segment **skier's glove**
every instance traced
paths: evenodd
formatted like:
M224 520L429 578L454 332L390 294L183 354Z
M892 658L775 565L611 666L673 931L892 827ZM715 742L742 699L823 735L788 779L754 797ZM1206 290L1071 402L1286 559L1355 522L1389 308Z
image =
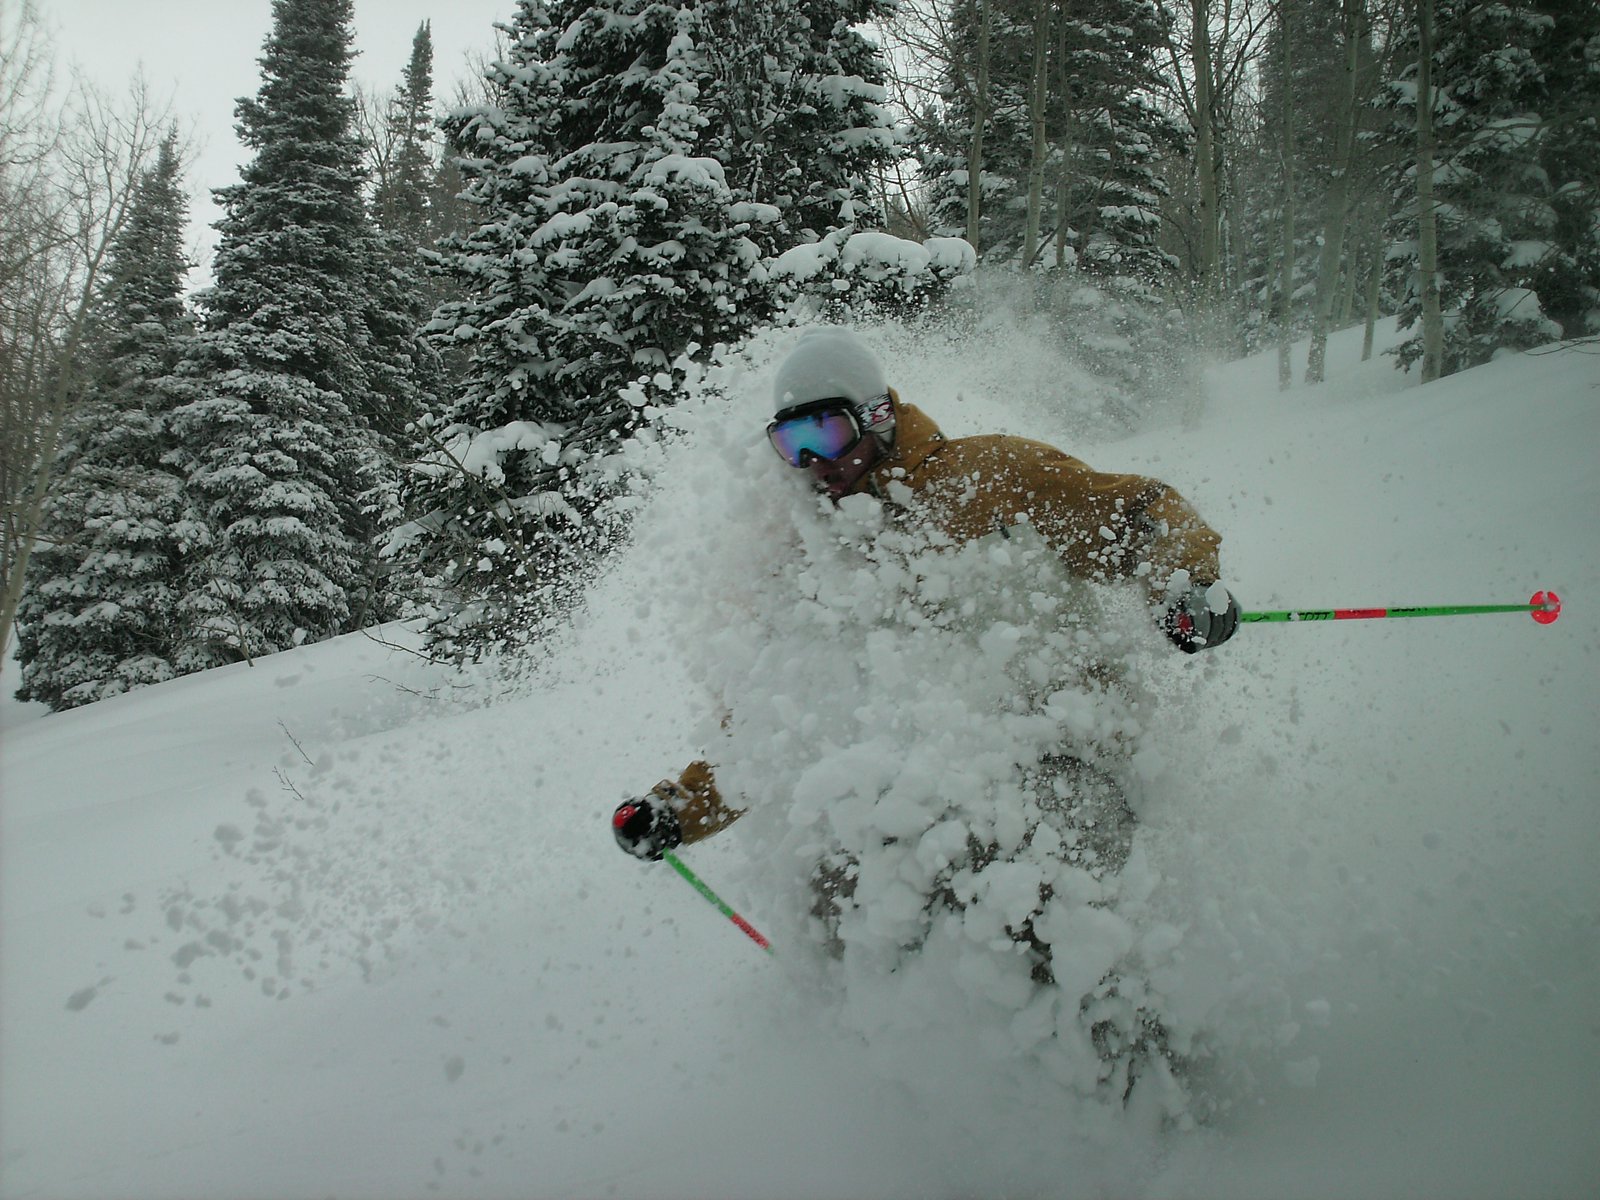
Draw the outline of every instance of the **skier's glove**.
M684 798L683 791L675 781L663 780L645 796L624 801L615 811L613 817L613 831L618 845L626 852L646 861L659 861L665 852L681 845L682 837L677 811Z
M1181 591L1170 603L1162 622L1163 631L1185 654L1219 646L1233 635L1239 623L1239 609L1237 603L1225 587L1219 583L1195 583Z

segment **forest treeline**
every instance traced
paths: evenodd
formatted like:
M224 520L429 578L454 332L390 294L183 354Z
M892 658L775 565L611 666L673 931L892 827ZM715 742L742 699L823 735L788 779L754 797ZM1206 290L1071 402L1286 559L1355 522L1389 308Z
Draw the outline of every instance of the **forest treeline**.
M1329 332L1396 315L1405 334L1395 358L1426 382L1501 354L1600 333L1600 8L1590 0L874 0L510 0L474 75L438 96L430 24L421 25L390 89L352 83L352 0L274 0L257 80L241 80L236 124L248 158L238 180L214 190L222 212L207 285L191 292L182 122L136 84L120 99L63 76L35 0L0 0L0 399L3 403L1 654L15 632L24 696L60 709L407 616L423 622L433 654L458 660L528 644L565 616L629 525L638 439L659 437L661 415L714 358L776 324L826 320L972 320L1003 297L1104 381L1125 428L1184 388L1193 362L1278 347L1281 384L1320 382Z

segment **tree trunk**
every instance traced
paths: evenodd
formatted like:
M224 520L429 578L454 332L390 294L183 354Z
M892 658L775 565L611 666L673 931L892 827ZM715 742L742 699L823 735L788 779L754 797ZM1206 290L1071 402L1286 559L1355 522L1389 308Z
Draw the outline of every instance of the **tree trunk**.
M1213 114L1213 65L1209 26L1210 16L1210 0L1192 0L1193 32L1193 56L1197 186L1198 192L1199 253L1196 268L1200 290L1208 309L1216 289L1218 260L1218 190L1215 154L1215 132Z
M1376 321L1379 314L1382 275L1384 266L1384 255L1381 234L1375 238L1367 295L1367 308L1363 341L1362 361L1370 360L1373 351Z
M1292 60L1287 0L1279 0L1279 17L1281 52L1281 144L1283 187L1283 205L1281 226L1280 301L1278 340L1278 378L1280 390L1288 390L1292 383L1292 296L1294 279L1295 227L1293 103Z
M1062 123L1057 135L1060 160L1057 182L1057 205L1055 233L1055 266L1059 271L1067 266L1067 251L1071 229L1071 193L1072 141L1074 126L1070 103L1063 103ZM1055 83L1057 93L1065 101L1071 96L1071 81L1067 73L1066 21L1056 26L1057 40L1056 52L1057 76Z
M984 131L988 118L990 38L991 20L989 0L973 0L973 13L977 20L978 40L973 109L973 126L968 154L967 225L967 238L976 255L980 253L981 181L983 165Z
M1326 198L1306 379L1309 384L1324 382L1326 347L1332 308L1337 291L1349 204L1350 178L1354 167L1357 114L1360 47L1365 35L1364 0L1344 0L1342 25L1346 41L1344 60L1345 84L1340 102L1335 150L1335 171Z
M1417 92L1417 159L1418 261L1423 349L1421 364L1421 383L1437 380L1442 370L1443 329L1438 272L1437 220L1433 194L1435 152L1432 108L1433 0L1418 0L1419 54Z
M1334 319L1340 328L1347 327L1353 320L1355 299L1361 276L1359 250L1347 258L1342 274L1341 292Z
M1050 13L1048 0L1035 0L1034 13L1033 61L1029 108L1032 139L1028 186L1026 226L1022 264L1025 270L1032 266L1038 256L1043 198L1043 187L1048 146L1046 135L1046 108Z
M1055 267L1060 270L1065 268L1069 229L1068 212L1070 198L1069 177L1066 148L1063 146L1063 158L1057 182L1057 220L1054 239L1054 257Z
M1239 168L1234 156L1224 158L1223 169L1228 185L1225 193L1234 200L1225 214L1219 207L1219 264L1222 276L1222 292L1227 302L1231 327L1231 318L1236 309L1236 301L1241 292L1246 272L1245 265L1246 249L1237 235L1237 227L1241 216L1237 199L1244 192L1239 177Z

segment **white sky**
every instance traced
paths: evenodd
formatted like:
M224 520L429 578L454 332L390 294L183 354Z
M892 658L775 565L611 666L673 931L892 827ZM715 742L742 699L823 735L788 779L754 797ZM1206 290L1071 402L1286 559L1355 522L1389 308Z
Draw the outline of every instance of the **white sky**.
M39 11L51 32L61 66L75 62L110 95L123 94L136 69L141 68L157 103L170 98L175 115L194 135L194 160L188 175L191 193L190 236L200 258L208 260L216 237L210 226L221 214L210 200L210 189L236 182L244 154L233 133L235 100L255 93L260 85L258 58L270 26L271 0L38 0ZM466 76L469 57L488 57L494 49L493 23L510 19L514 0L355 0L355 82L386 90L398 84L417 28L424 19L433 22L435 98L449 98L456 79ZM204 264L190 279L196 285L206 279Z

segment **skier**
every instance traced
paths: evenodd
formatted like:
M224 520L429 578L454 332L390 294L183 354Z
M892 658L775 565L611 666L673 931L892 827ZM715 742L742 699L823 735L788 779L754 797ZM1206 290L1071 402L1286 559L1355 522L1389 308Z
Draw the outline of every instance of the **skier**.
M834 501L860 492L875 496L906 519L925 522L958 544L1027 524L1040 534L1074 577L1094 581L1136 580L1148 590L1153 615L1168 638L1186 654L1219 646L1234 634L1240 609L1219 579L1219 537L1175 490L1150 477L1096 472L1079 460L1043 443L998 434L948 440L921 410L900 400L872 351L848 328L830 327L808 331L778 368L774 390L776 411L766 432L778 455ZM697 760L679 775L616 807L613 832L622 850L647 861L659 860L665 851L711 837L744 813L719 793L712 764ZM1132 818L1115 783L1071 754L1051 757L1030 772L1036 787L1091 798L1097 809L1087 822L1122 845L1102 846L1102 866L1120 866Z

